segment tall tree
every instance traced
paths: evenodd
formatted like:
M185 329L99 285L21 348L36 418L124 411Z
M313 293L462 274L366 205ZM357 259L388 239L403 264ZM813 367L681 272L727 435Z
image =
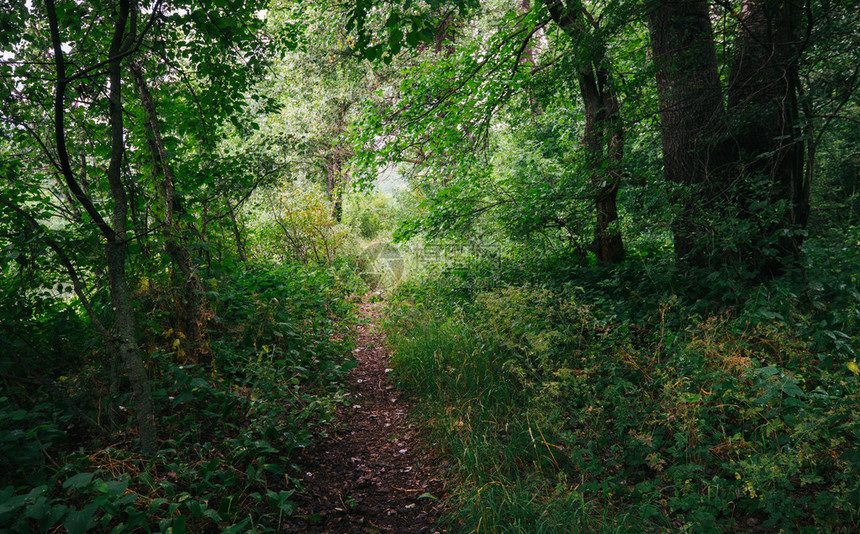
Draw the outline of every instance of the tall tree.
M162 263L141 260L141 251L157 250L160 227L169 252L184 280L195 279L188 243L182 240L192 227L202 239L207 223L227 216L228 211L219 199L246 187L247 180L231 185L220 179L213 159L194 158L201 146L216 148L217 123L234 118L248 80L259 71L260 62L253 54L256 30L263 22L255 15L263 3L250 1L230 10L220 1L167 6L160 0L143 7L135 0L112 0L108 2L71 2L63 0L47 0L34 4L21 2L13 16L4 13L0 23L10 22L20 32L0 38L3 60L0 70L0 83L10 91L0 94L3 142L18 152L15 165L3 164L4 181L0 186L0 199L18 223L59 257L93 325L105 338L106 352L124 368L133 392L134 410L143 452L153 452L157 442L153 405L132 293L140 277L150 281L160 276ZM156 103L159 86L171 87L171 124L165 136ZM179 190L192 191L195 214L179 219ZM148 74L142 70L135 85L133 66L146 61L158 67ZM104 285L110 304L101 301L101 292L85 288ZM199 287L190 287L181 303L200 295ZM143 177L153 168L160 177L156 185ZM185 327L189 346L201 337ZM182 142L193 148L179 151ZM208 143L194 143L205 136Z
M45 0L45 11L53 51L55 92L53 106L55 155L59 170L74 198L86 212L102 235L105 243L105 253L111 299L116 317L113 345L126 370L133 390L142 450L145 454L154 453L156 445L153 398L137 339L135 314L126 273L126 262L128 243L128 198L122 175L125 151L125 135L123 101L123 66L126 58L135 50L149 26L137 27L140 15L137 3L131 0L120 0L102 23L112 24L112 34L109 43L91 63L69 74L58 13L54 0ZM110 222L103 218L90 195L85 192L72 168L67 148L66 127L67 92L71 82L101 68L107 68L108 98L108 112L105 118L110 130L108 167L105 174L112 202ZM67 14L63 23L70 24L74 21Z
M739 148L738 174L752 180L759 176L763 183L760 195L778 211L770 222L761 228L759 238L765 240L778 233L774 254L767 257L763 269L767 275L778 271L783 257L797 255L804 236L798 229L806 228L809 212L810 181L805 173L804 162L805 149L798 102L800 86L798 68L803 42L801 1L743 0L737 14L739 23L736 49L728 83L728 114L732 138Z
M156 106L141 66L137 63L131 62L130 68L143 109L143 123L152 160L153 180L157 185L163 213L162 232L164 239L164 250L172 260L174 285L178 287L173 308L175 326L179 343L177 352L181 359L203 364L210 358L204 330L207 315L212 314L205 296L205 289L196 271L181 220L183 200L177 190L177 185L161 132Z
M425 170L444 189L432 197L433 212L449 220L429 225L434 229L458 226L489 210L510 208L530 211L527 224L519 225L527 233L561 228L560 236L584 233L578 215L584 194L590 196L594 213L592 249L600 263L619 263L624 257L624 245L618 223L618 193L623 173L624 139L620 108L606 40L621 28L624 10L612 5L604 10L611 22L604 27L585 2L554 0L535 4L521 0L504 8L483 6L486 18L494 21L489 28L478 14L464 24L463 37L455 48L433 58L421 57L399 89L401 101L394 103L382 126L386 129L384 152L387 161L409 162ZM538 72L541 80L556 78L549 84L560 90L571 77L577 81L585 120L578 160L584 168L567 170L575 176L582 170L588 174L588 189L570 186L579 180L573 175L555 180L546 175L544 186L517 185L507 180L524 197L510 190L493 196L494 185L475 187L477 168L484 164L480 155L488 153L491 125L505 122L501 115L507 113L511 122L523 124L518 99L525 93L532 122L537 122L543 109L535 94L539 91L547 102L568 97L545 89L537 89ZM544 32L553 22L567 37L563 59L548 51L541 57L538 47L558 40ZM448 32L450 16L442 17L439 31ZM554 196L568 196L565 207L562 200L548 202ZM558 157L565 151L552 148ZM561 138L574 137L562 132Z
M269 139L271 157L282 166L282 174L291 179L305 177L322 185L332 206L332 215L339 223L342 216L342 200L350 180L350 159L355 155L348 134L353 125L357 109L372 95L375 76L372 69L353 54L349 40L342 30L346 22L344 14L311 2L273 4L269 14L272 32L292 31L296 40L296 49L287 52L275 62L270 76L260 84L258 89L272 96L277 107L265 120L264 128L253 142ZM301 26L292 26L296 19L302 20Z

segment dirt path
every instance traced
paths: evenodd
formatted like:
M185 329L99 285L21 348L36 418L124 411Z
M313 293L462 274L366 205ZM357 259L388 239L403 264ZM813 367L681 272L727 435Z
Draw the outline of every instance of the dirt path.
M338 430L304 450L296 463L300 468L299 476L305 491L292 496L299 506L286 525L286 531L328 533L355 533L370 534L386 532L434 534L446 531L437 524L445 494L445 487L435 463L424 456L419 445L419 432L406 419L411 407L389 381L388 355L384 347L383 336L377 326L380 303L361 303L361 323L355 326L357 342L354 354L359 364L349 376L350 404L338 408Z

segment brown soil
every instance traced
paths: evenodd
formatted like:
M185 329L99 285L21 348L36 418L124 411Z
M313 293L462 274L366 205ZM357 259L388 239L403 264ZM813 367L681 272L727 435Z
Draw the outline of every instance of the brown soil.
M389 355L386 350L383 335L376 326L380 303L361 303L360 324L355 325L356 347L353 353L359 364L349 376L350 403L338 409L336 429L329 429L329 437L315 439L314 445L303 450L296 462L304 491L292 496L298 508L286 524L286 531L325 533L439 533L447 531L439 523L447 491L437 462L431 459L421 441L420 431L407 420L411 405L390 381Z

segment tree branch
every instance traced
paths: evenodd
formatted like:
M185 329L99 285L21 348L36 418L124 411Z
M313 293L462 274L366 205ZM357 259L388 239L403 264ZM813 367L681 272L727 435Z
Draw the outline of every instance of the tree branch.
M45 0L46 12L50 29L51 39L54 55L55 68L57 76L53 108L54 118L54 131L60 170L69 188L76 199L82 206L97 226L105 238L111 241L116 239L116 234L95 207L90 198L86 195L77 181L72 170L66 145L65 124L65 92L68 82L66 78L66 64L60 36L55 4L54 0Z

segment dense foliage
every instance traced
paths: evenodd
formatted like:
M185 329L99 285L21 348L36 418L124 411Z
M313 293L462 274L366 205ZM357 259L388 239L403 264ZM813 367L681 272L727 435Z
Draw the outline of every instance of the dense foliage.
M274 182L279 169L269 153L247 150L236 140L256 129L252 114L270 111L269 97L245 98L278 50L262 54L269 43L288 44L288 36L273 41L264 31L265 2L225 3L53 2L2 4L0 167L0 271L2 275L0 437L0 531L211 531L278 530L281 518L292 513L291 495L298 487L289 468L296 449L307 445L343 398L342 382L351 365L345 328L350 316L349 295L364 286L352 272L337 268L332 257L278 256L277 242L245 228L266 228L265 218L246 205L257 187ZM294 220L280 204L271 217L291 225L289 232L313 232L325 219ZM332 206L320 200L316 208L327 217Z
M796 272L758 289L737 308L712 309L673 290L677 281L658 265L639 263L612 272L581 269L559 271L553 266L489 263L485 260L457 261L421 282L401 286L392 300L387 323L400 384L422 398L421 418L454 463L459 489L452 508L464 531L541 532L741 531L852 531L860 520L857 402L858 308L856 246L837 258L820 256L822 240L808 243L808 277ZM844 243L856 243L856 228Z
M857 175L845 156L842 126L857 130L857 66L829 71L854 53L839 49L843 36L855 43L858 26L853 2L748 2L491 2L447 20L454 29L433 58L420 50L391 99L377 109L360 138L369 154L399 163L428 198L421 213L401 227L399 236L428 235L466 245L467 255L396 290L387 322L401 384L422 399L422 419L454 462L459 488L452 515L464 531L559 532L580 531L853 531L860 521L857 408L858 304L856 199L840 177ZM389 26L374 29L376 36L397 36ZM374 143L380 129L387 143ZM827 162L831 150L840 163Z
M278 267L253 266L208 280L216 324L208 336L213 360L206 366L179 363L177 332L167 328L163 294L154 288L140 290L138 301L148 312L142 332L156 405L156 423L163 437L152 457L135 452L133 432L126 428L111 435L94 434L69 407L95 407L103 414L116 401L122 419L132 401L126 392L112 398L108 383L109 369L96 344L75 315L44 309L44 321L51 324L3 325L3 344L20 355L3 363L2 372L7 385L0 400L0 422L4 430L0 450L0 466L6 475L1 495L0 525L15 532L54 530L60 524L70 532L147 530L182 532L217 528L222 531L277 531L280 518L293 512L290 497L299 486L290 467L293 451L309 444L318 427L330 421L335 405L342 400L342 380L352 365L342 323L349 313L348 290L330 272L288 264Z

